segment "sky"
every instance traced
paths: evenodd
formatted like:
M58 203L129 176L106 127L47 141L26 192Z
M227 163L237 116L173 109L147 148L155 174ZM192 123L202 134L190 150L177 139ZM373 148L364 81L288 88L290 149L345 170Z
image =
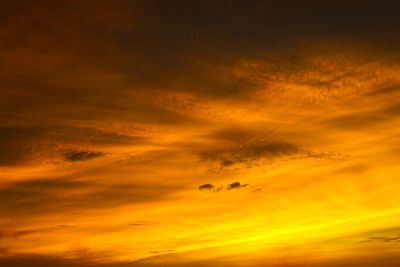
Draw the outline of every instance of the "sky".
M337 0L327 1L306 0L298 1L280 0L112 1L8 1L0 0L0 266L15 267L61 266L66 267L149 267L153 266L190 267L264 266L269 267L400 266L400 22L398 1Z

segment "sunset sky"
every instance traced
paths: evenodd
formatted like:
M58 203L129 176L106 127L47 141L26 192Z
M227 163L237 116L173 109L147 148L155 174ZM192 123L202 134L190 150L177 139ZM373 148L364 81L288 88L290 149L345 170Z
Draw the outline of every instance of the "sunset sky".
M307 267L400 267L400 1L324 0L230 0L54 1L0 0L0 267L82 266L103 267L219 267L224 266Z

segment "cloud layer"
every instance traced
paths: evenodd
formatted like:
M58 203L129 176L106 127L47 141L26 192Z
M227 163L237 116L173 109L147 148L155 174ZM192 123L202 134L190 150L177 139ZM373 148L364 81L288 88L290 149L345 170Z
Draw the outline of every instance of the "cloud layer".
M316 266L320 263L347 266L394 266L397 262L399 233L391 229L398 227L400 133L399 134L400 94L400 29L399 3L395 1L231 1L80 1L0 1L0 215L0 265L11 266L160 266L242 266L271 264L275 266ZM299 253L286 262L289 251Z

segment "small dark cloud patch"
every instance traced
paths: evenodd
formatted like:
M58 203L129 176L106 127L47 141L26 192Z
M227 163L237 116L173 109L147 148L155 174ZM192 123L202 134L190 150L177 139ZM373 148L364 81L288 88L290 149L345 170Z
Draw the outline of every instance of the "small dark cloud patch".
M202 185L201 185L197 188L200 190L212 190L216 187L212 184L204 184Z
M208 190L217 193L226 190L239 189L244 188L249 186L249 184L241 184L241 183L237 181L229 184L225 186L222 186L216 187L212 184L204 184L199 186L199 190Z
M72 162L83 161L92 159L104 156L105 155L103 152L99 151L71 151L63 154L64 160L67 161Z
M249 186L249 184L242 184L239 182L236 182L232 183L227 186L227 190L238 189L244 188Z
M241 183L239 182L235 182L230 184L229 184L227 188L229 190L233 189L237 189L241 188Z

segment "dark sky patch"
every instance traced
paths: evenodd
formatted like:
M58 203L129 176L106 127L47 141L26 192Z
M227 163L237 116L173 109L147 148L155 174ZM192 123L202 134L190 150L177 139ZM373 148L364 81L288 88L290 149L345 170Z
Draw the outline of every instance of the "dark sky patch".
M105 117L115 116L113 103L103 104L109 99L111 87L115 99L117 92L134 92L163 87L167 91L187 91L189 87L193 93L219 97L241 97L257 87L259 76L271 76L270 71L262 74L255 70L252 78L239 76L225 67L234 65L237 58L259 58L260 53L280 51L284 54L289 50L296 51L300 42L310 43L325 39L373 44L375 48L389 54L398 51L398 28L400 21L397 12L399 5L396 1L385 1L378 5L372 1L333 1L329 2L311 1L304 2L274 1L246 3L224 0L217 3L211 0L198 2L172 1L167 4L160 1L119 1L115 3L103 3L95 6L85 3L72 4L68 1L48 2L38 5L26 2L18 3L3 1L1 11L3 30L1 34L4 63L0 65L5 85L14 89L4 93L4 108L10 111L18 104L19 112L45 114L47 105L57 117L74 117L77 113L88 118L94 118L92 106L108 107L101 113ZM130 107L142 113L133 117L138 120L144 116L147 120L154 119L158 122L171 117L175 120L183 120L158 113L156 109L144 113L146 104L129 96ZM30 101L24 101L20 95L29 96ZM296 63L299 57L293 56L289 60ZM127 94L120 94L120 99L126 99ZM67 110L56 107L77 107ZM281 70L278 63L275 68Z
M39 232L35 230L6 230L2 229L4 230L0 230L0 240L5 239L14 239L28 235L34 233Z
M92 159L104 156L105 155L103 152L99 151L71 151L63 154L65 160L68 161L72 162L83 161Z
M392 120L397 118L400 113L400 103L395 103L379 109L364 111L354 112L350 114L340 116L323 121L323 124L328 125L332 127L338 128L346 130L358 130L363 129L381 124Z
M30 155L34 152L35 148L34 144L39 138L45 134L45 129L41 128L30 128L8 127L0 127L0 166L5 165L14 165L28 160Z
M220 141L230 142L235 143L240 143L245 142L250 139L254 137L254 132L252 132L247 129L231 127L229 128L224 128L216 131L206 136L207 137Z
M94 184L89 181L85 181L66 179L59 179L55 180L47 179L31 180L12 183L0 188L0 212L9 216L14 217L42 216L43 214L63 212L67 213L71 211L77 212L82 211L82 212L93 209L105 209L124 205L162 200L167 198L174 192L179 189L179 186L132 184Z
M400 93L400 84L394 84L392 85L386 86L378 88L372 91L367 93L368 96L374 97L378 97L384 95L394 95L398 93Z
M0 166L24 164L40 164L49 160L54 160L63 157L67 161L76 161L89 159L99 157L105 154L99 151L72 151L64 152L68 147L81 146L92 146L129 145L143 144L147 141L143 137L135 135L130 135L117 133L111 130L103 130L89 127L59 126L55 125L41 126L26 127L16 126L6 126L0 127Z

